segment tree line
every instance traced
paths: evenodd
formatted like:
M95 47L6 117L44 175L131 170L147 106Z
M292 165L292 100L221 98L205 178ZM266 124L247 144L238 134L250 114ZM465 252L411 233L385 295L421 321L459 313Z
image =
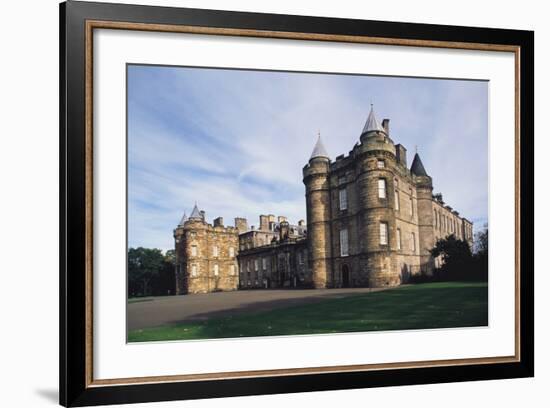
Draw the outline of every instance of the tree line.
M163 254L162 250L155 248L147 248L139 247L137 248L129 248L128 253L128 297L155 296L174 295L176 286L175 277L175 250L168 250Z

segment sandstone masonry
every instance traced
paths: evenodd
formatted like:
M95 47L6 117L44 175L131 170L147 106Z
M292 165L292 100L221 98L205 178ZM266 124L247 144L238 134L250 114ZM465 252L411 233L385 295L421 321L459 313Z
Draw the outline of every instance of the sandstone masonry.
M394 286L407 282L411 275L422 273L431 274L441 263L441 259L434 259L429 252L437 240L453 234L473 246L473 224L444 202L441 194L433 194L432 178L427 173L419 155L415 154L411 167L407 167L406 148L390 139L388 118L379 125L372 108L358 142L347 156L341 154L332 162L319 138L309 161L303 168L303 181L305 186L307 223L301 221L292 226L284 216L260 215L259 229L249 228L246 218L235 218L235 227L225 227L220 217L211 225L206 222L204 214L195 206L190 218L184 217L175 230L177 294L255 288L300 287L330 288L341 287L371 287Z

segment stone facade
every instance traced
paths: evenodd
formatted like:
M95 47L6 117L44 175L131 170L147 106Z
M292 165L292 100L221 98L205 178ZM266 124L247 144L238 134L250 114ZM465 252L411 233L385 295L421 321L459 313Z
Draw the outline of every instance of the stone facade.
M407 282L411 275L422 273L431 274L441 263L441 259L433 259L430 252L437 240L453 234L473 246L473 224L443 201L441 194L433 194L432 178L427 174L419 155L415 154L411 167L407 167L407 150L403 145L395 144L390 137L389 120L385 119L380 126L372 109L359 139L348 155L341 155L332 161L323 146L320 136L308 163L303 167L303 180L305 187L307 224L302 220L292 226L284 216L260 215L258 228L249 227L246 218L235 218L235 227L225 227L221 218L215 219L212 226L205 221L205 214L196 207L189 218L184 217L174 232L176 251L177 294L253 288L308 287L318 288L395 286Z
M220 291L236 290L239 284L237 254L238 250L238 229L234 227L224 227L222 218L217 218L213 225L206 223L204 214L194 210L201 216L192 216L188 219L183 219L174 231L176 254L176 294L201 293Z
M297 225L291 225L284 219L276 225L268 226L260 223L260 230L252 230L245 234L240 235L241 244L238 257L240 274L240 288L244 289L261 288L285 288L312 287L310 269L308 265L308 253L305 224L302 222Z
M303 179L306 190L307 224L309 232L308 243L314 288L348 287L372 287L395 286L407 281L412 274L424 273L431 274L440 260L434 260L429 251L438 239L452 234L473 244L472 224L443 202L440 195L433 195L432 179L426 172L418 153L414 158L411 168L407 167L406 148L399 144L395 145L389 135L389 120L385 119L380 126L372 109L359 141L347 155L338 156L335 161L331 161L319 138L309 162L303 169Z

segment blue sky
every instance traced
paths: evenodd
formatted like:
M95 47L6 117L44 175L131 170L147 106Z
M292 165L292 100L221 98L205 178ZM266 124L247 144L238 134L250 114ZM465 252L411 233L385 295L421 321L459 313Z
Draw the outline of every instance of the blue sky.
M389 117L392 140L407 147L409 167L417 147L426 170L434 180L434 192L441 192L446 202L480 227L486 222L488 211L488 82L472 81L276 72L129 65L128 70L128 245L160 248L164 250L173 248L172 232L185 210L189 214L195 202L204 210L209 221L222 215L226 224L233 224L234 217L248 217L250 225L258 225L258 214L287 215L292 223L306 218L302 167L307 163L319 132L332 159L341 154L347 154L358 140L372 102L379 121Z

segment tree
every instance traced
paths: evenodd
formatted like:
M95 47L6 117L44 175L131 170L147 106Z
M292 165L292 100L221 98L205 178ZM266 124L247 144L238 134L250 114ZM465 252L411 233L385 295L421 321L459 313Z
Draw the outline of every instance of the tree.
M488 227L486 223L483 228L483 230L477 232L474 237L474 243L475 253L478 254L483 254L487 255L488 253L489 246Z
M169 249L171 250L167 250L164 256L164 261L173 265L175 265L175 250L173 249Z
M171 249L166 251L163 258L162 267L158 276L156 276L153 283L152 288L154 295L174 295L176 287L175 264L175 250Z
M486 223L482 230L476 233L474 237L474 246L475 250L474 257L474 267L480 279L487 280L488 278L488 266L489 244L489 238L488 227Z
M472 263L473 259L471 250L469 244L465 241L456 238L453 234L444 239L439 239L436 243L435 247L430 251L433 257L442 256L442 267L437 272L439 280L455 280L474 279L474 274L472 270Z
M158 277L162 269L164 261L164 257L160 249L154 249L139 247L137 248L130 248L128 251L128 278L129 294L146 296L150 294L150 283L154 278Z

